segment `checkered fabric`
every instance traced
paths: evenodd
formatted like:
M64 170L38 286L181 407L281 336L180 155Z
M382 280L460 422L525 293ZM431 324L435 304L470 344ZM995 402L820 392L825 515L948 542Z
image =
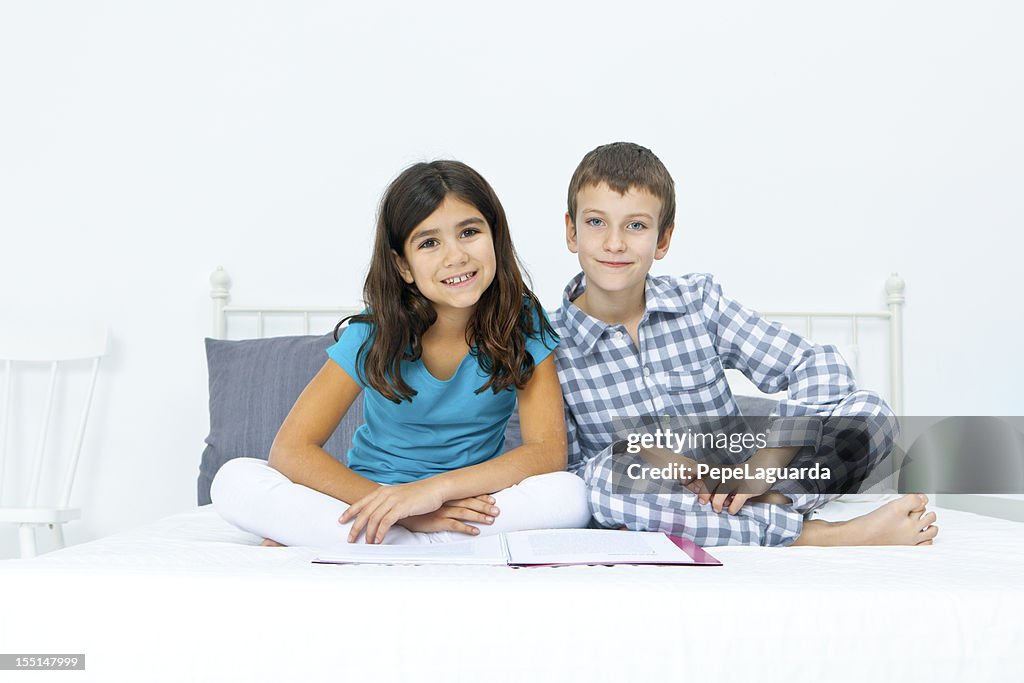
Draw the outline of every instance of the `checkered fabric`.
M692 492L676 482L662 481L657 485L649 480L635 481L626 476L629 465L639 461L639 457L613 451L614 446L609 446L606 450L588 462L579 474L587 484L592 515L597 526L612 528L624 525L631 530L658 531L689 538L703 547L726 545L791 545L801 533L805 515L786 506L747 502L736 515L715 512L709 504L700 505Z
M586 288L582 272L568 284L554 326L562 340L556 351L556 362L564 393L569 444L569 469L580 474L590 486L592 511L598 524L684 535L703 545L748 544L789 545L801 534L804 515L857 485L892 448L898 433L898 424L888 407L874 392L856 391L850 369L834 347L815 344L725 297L710 275L694 274L678 277L647 277L646 310L639 324L639 353L623 325L610 325L587 315L572 303ZM797 468L818 462L834 471L830 481L786 480L772 487L790 497L793 505L746 504L737 516L715 512L708 506L699 506L693 494L679 484L652 487L649 481L632 490L623 469L632 461L613 446L626 436L620 432L623 422L655 416L736 416L740 413L723 373L726 368L738 369L766 394L787 389L787 399L780 400L768 420L768 447L801 446L791 465Z

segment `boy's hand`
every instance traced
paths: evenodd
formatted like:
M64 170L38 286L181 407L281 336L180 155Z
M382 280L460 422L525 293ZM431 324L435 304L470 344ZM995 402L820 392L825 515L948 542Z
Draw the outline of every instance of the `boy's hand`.
M697 461L668 449L647 448L640 450L638 454L647 462L657 467L663 467L669 464L678 465L678 471L683 474L678 480L698 497L698 501L703 505L710 502L717 514L726 511L734 515L738 513L746 502L763 495L769 491L769 486L764 479L740 480L696 479ZM763 449L754 455L749 462L751 468L764 467L779 467L788 465L798 449Z
M768 491L768 484L762 480L763 490L746 493L736 493L735 489L740 487L740 482L731 481L724 483L712 481L697 480L686 486L697 495L701 505L710 503L715 512L720 513L725 510L734 515L738 513L746 502L763 494ZM754 488L753 483L748 482L742 485L745 491L749 491Z
M696 477L697 467L697 461L668 449L650 448L640 449L638 454L646 461L656 467L664 467L668 465L676 465L679 473L679 482L698 496L702 505L712 496L714 489L708 490L707 485L718 486L719 482L701 480Z
M472 522L480 524L492 524L495 517L501 512L494 505L495 499L487 494L474 497L446 502L441 508L430 513L407 517L397 522L397 524L411 531L423 532L446 531L454 531L471 535L478 535L479 529L465 522Z
M348 542L354 542L365 527L367 544L380 543L390 528L401 519L434 512L440 508L444 503L440 488L429 479L402 484L381 486L368 495L351 505L338 520L343 524L354 520L348 537Z
M710 502L715 512L720 513L725 510L734 515L738 513L747 501L767 493L770 487L766 479L749 479L721 481L713 479L695 480L686 484L689 489L698 495L699 502L703 505ZM753 470L760 468L778 468L787 466L800 449L793 447L784 448L765 448L758 451L748 460L748 466Z

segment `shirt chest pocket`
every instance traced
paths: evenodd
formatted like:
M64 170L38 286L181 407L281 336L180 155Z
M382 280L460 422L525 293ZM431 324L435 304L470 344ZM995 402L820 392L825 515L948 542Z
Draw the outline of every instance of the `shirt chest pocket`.
M664 388L668 394L682 394L704 390L720 382L724 385L725 379L724 370L719 358L715 357L702 364L687 367L665 373Z

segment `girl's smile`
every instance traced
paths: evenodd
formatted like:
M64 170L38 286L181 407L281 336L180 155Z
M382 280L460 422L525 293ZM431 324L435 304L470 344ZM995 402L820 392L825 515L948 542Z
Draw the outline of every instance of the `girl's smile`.
M459 287L464 286L472 280L477 274L477 270L469 273L463 273L441 281L442 283L450 287Z

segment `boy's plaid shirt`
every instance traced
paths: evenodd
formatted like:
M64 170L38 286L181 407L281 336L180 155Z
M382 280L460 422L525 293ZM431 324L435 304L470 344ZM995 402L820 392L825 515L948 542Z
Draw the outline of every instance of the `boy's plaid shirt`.
M646 308L638 326L639 354L624 325L610 325L591 317L572 303L585 289L585 276L581 272L566 286L561 307L552 323L561 340L555 354L566 407L570 471L577 472L592 458L623 436L614 434L613 418L684 415L738 416L739 411L724 375L724 369L738 369L766 394L788 389L788 396L777 404L768 434L768 446L819 446L822 418L829 416L834 406L856 389L850 368L833 346L817 345L725 297L709 274L691 274L679 277L647 275L645 292Z

